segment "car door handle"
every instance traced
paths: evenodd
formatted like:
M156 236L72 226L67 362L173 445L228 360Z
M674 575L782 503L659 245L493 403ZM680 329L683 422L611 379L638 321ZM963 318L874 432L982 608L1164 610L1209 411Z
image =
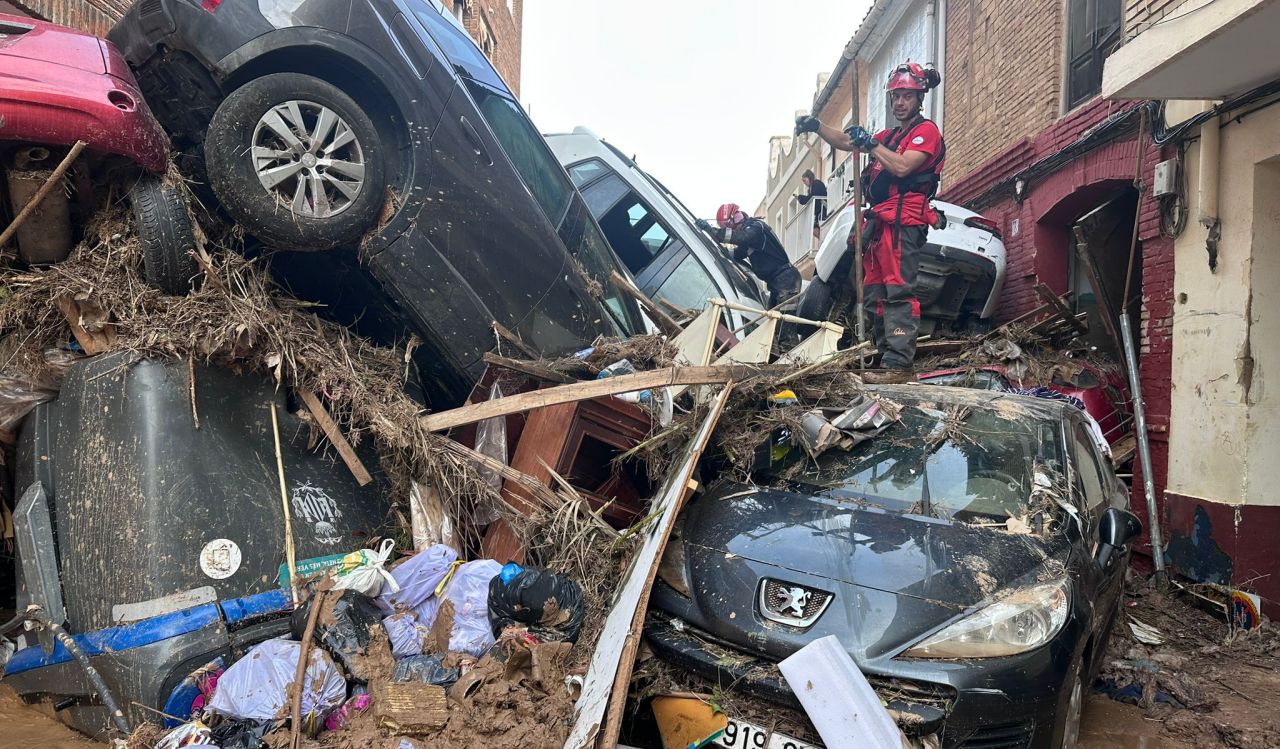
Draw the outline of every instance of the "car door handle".
M478 132L469 121L467 117L464 115L459 117L459 123L464 133L473 146L475 153L487 165L491 166L493 162L483 141Z

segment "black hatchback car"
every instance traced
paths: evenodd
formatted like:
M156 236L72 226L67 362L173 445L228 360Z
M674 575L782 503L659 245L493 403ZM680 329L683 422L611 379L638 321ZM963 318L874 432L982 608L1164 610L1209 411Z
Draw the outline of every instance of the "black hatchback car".
M880 433L847 449L831 448L814 458L782 435L772 446L768 468L755 474L757 486L721 481L683 511L659 572L645 635L658 656L721 684L783 704L798 705L775 664L816 639L834 634L883 698L902 715L903 730L939 733L944 747L1074 747L1084 697L1101 664L1117 613L1130 544L1141 528L1128 509L1128 492L1109 466L1083 412L1061 401L936 386L873 387L875 397L901 404L900 416Z
M377 282L374 292L349 291L346 303L360 306L385 291L387 304L427 341L428 363L446 389L462 393L480 371L482 353L493 346L492 321L500 322L547 355L571 351L599 335L631 335L643 327L638 307L609 281L610 271L622 269L575 188L503 80L450 13L433 0L139 0L107 36L123 51L154 111L172 137L183 169L208 182L222 207L251 234L275 249L308 251L335 248L366 265ZM332 260L317 256L314 266L325 269Z

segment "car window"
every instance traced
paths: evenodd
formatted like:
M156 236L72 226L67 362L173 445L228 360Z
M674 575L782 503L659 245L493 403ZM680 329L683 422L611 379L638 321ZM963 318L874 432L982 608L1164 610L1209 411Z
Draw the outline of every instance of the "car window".
M1057 423L1031 418L1011 418L995 410L971 408L939 410L930 404L906 405L897 422L890 423L884 431L848 449L828 449L814 461L793 438L787 455L769 474L770 483L791 483L844 495L888 509L946 518L981 516L1000 518L1024 516L1028 512L1033 478L1036 472L1054 473L1061 466Z
M582 190L583 196L592 215L599 221L629 192L629 188L623 180L614 173L592 183Z
M671 235L662 224L658 222L656 214L642 201L637 199L626 211L634 233L638 234L640 242L647 248L651 257L655 256L665 249L671 239Z
M596 178L606 173L608 169L604 163L596 159L592 159L569 167L568 171L571 179L579 189Z
M926 384L965 387L984 390L1001 391L1007 391L1009 387L1007 380L999 373L988 370L967 370L965 371L933 376L919 377L920 381Z
M588 218L585 224L581 240L576 247L570 247L571 251L588 274L600 283L603 303L611 310L615 325L621 328L619 332L625 337L642 332L640 322L634 317L631 306L618 285L610 280L611 273L617 270L615 261L607 243L594 222Z
M1074 448L1077 461L1078 475L1087 506L1093 511L1106 501L1106 484L1102 480L1101 466L1094 449L1094 440L1078 423L1073 429Z
M407 0L408 5L430 35L443 50L449 61L460 75L481 82L505 92L508 90L501 78L471 39L435 8L419 0Z
M654 298L664 300L683 309L700 310L706 306L708 299L715 295L715 286L710 276L694 256L687 253L653 294Z
M468 80L468 86L484 117L526 185L553 225L559 227L572 195L573 189L558 162L553 157L542 138L515 101Z

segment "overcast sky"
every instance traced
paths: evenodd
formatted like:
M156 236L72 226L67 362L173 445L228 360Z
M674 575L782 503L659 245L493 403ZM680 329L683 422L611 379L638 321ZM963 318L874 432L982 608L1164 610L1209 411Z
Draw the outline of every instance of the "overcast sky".
M759 0L696 0L680 3L633 0L525 0L521 94L536 124L543 132L566 132L581 124L618 147L666 185L697 214L711 218L721 202L736 202L752 212L765 194L769 136L791 132L795 110L811 106L817 74L831 70L868 7L870 0L818 0L796 3Z

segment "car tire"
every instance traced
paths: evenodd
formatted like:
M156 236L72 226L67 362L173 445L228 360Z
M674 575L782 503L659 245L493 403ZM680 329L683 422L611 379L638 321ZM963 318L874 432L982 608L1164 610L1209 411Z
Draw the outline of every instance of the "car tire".
M1067 706L1067 714L1064 720L1060 749L1076 749L1079 740L1086 690L1087 665L1082 658L1078 663L1075 671Z
M820 322L828 319L833 302L833 296L831 286L815 275L809 282L798 303L795 314L799 317ZM806 335L815 330L814 326L799 325L801 335Z
M205 139L205 153L211 185L226 211L249 232L265 243L281 249L322 250L354 242L373 227L386 194L381 137L372 120L352 98L332 84L311 76L293 73L278 73L257 78L232 92L216 110Z
M193 254L196 244L191 218L179 190L155 176L147 175L138 180L130 191L129 196L142 253L144 279L152 286L167 294L182 295L188 293L199 271Z

